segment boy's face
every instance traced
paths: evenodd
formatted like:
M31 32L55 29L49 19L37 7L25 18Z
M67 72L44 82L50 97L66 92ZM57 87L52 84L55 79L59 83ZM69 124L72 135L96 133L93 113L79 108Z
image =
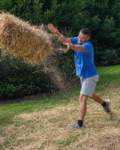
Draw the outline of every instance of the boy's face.
M90 36L82 33L81 31L78 36L81 43L82 41L82 43L89 40L90 38Z

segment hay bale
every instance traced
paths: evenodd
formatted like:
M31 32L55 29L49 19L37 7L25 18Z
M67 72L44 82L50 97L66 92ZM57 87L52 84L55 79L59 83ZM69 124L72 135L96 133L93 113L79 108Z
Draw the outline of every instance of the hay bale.
M6 50L6 53L8 53L16 57L22 58L25 62L33 64L37 64L42 62L49 56L54 53L54 49L51 44L50 35L45 31L41 28L37 28L36 26L31 26L29 23L25 22L18 18L8 13L6 13L2 12L1 14L0 12L0 46L1 48Z

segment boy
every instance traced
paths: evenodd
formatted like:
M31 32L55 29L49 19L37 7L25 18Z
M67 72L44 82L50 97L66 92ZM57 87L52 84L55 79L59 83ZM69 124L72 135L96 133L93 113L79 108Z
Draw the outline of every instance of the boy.
M51 24L49 24L48 27L49 29L53 34L55 36L59 39L62 44L67 46L67 51L69 50L73 50L74 52L74 59L76 74L78 78L79 76L81 83L81 88L79 100L80 104L80 109L79 116L77 122L72 126L75 128L79 128L83 127L84 121L85 116L87 108L87 101L88 97L94 100L100 104L103 108L106 113L111 114L111 111L109 101L106 101L101 98L95 94L95 90L96 84L99 79L99 76L96 70L96 68L94 62L94 49L92 44L90 41L91 35L91 31L87 28L85 28L81 29L79 35L75 37L70 38L66 38Z

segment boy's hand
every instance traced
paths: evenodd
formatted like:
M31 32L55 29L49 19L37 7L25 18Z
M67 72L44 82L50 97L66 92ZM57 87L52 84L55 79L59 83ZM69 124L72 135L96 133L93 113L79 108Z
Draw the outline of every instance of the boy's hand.
M69 42L65 40L61 42L63 43L62 44L65 46L69 47L70 46L70 42Z
M58 50L62 52L64 53L66 53L71 49L66 48L62 48Z
M68 48L63 49L65 50L64 51L65 53L69 51L70 49L70 43L67 41L63 41L62 44Z

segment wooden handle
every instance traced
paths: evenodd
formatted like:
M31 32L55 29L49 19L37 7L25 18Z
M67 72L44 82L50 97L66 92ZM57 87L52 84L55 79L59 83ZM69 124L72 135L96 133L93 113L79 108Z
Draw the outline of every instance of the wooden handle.
M49 28L50 32L57 35L61 33L59 31L53 24L49 23L48 26L48 30Z

